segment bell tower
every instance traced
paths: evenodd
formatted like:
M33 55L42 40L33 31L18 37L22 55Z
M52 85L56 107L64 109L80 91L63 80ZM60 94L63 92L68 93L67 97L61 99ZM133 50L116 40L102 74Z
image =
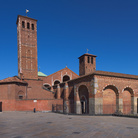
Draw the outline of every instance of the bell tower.
M25 79L38 79L37 59L37 20L35 19L30 18L26 16L24 16L18 15L16 25L17 23L17 32L18 50L18 76L21 77L22 77L21 75L23 75L24 80Z
M79 57L79 74L80 76L85 75L92 73L96 70L96 57L97 56L90 54L87 53Z

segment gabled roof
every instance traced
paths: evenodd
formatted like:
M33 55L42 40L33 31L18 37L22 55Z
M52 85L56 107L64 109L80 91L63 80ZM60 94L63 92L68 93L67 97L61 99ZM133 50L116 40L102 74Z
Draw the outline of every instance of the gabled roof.
M48 76L43 73L39 71L38 74L39 77L45 77Z
M54 73L47 76L48 77L53 75L56 74L56 73L61 71L67 69L71 71L73 73L78 77L81 77L78 75L70 69L67 67L64 68Z
M20 83L27 84L27 82L21 80L18 76L13 76L15 77L9 77L5 79L1 80L0 79L0 83Z

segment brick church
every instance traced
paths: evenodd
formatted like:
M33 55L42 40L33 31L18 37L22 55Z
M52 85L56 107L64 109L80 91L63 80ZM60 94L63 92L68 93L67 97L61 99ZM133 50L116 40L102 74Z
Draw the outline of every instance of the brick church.
M96 71L96 56L91 54L87 53L79 57L79 76L67 67L48 76L38 70L37 59L37 20L24 16L18 15L16 25L17 24L18 55L18 76L15 76L0 80L0 111L33 111L35 107L36 111L52 111L52 110L66 113L85 114L112 114L116 113L131 114L138 114L138 76L118 73L109 72L101 71Z

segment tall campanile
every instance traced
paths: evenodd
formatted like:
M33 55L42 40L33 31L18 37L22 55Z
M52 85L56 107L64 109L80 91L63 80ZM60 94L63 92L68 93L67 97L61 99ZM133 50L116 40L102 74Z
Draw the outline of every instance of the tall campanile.
M37 64L37 21L38 20L34 19L24 16L18 15L16 25L17 23L17 31L18 49L18 76L21 77L21 75L22 75L24 79L38 79L38 76L37 71L38 73Z
M80 76L85 75L92 73L96 70L96 57L97 56L90 54L87 53L79 57L79 74Z

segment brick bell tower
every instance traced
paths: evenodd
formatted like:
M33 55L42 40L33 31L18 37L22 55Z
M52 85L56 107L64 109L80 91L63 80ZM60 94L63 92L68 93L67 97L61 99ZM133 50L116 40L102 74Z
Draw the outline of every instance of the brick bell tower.
M91 54L90 54L87 53L83 55L78 58L79 60L79 74L80 76L85 75L92 73L96 70L96 56Z
M21 79L22 75L24 79L38 79L37 59L37 20L35 19L30 18L26 16L24 16L18 15L16 25L17 23L17 31L18 49L18 75Z

